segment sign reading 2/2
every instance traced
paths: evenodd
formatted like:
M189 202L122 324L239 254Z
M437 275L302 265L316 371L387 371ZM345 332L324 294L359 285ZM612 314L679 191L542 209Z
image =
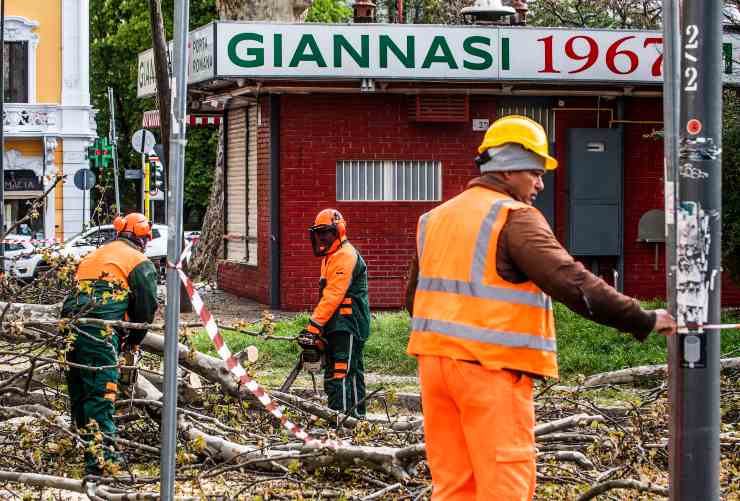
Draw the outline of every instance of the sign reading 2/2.
M539 79L546 78L559 79L615 81L613 80L656 82L662 80L662 37L653 32L606 31L592 30L575 32L570 30L543 30L539 33L532 33L540 30L522 30L501 29L501 39L510 38L507 42L511 52L511 64L509 68L502 67L501 79Z

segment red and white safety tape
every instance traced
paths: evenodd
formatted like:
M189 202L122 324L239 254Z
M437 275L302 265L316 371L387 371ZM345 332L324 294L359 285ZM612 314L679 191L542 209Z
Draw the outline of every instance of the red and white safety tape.
M0 240L0 242L5 243L13 243L11 244L20 243L29 243L34 245L41 244L52 244L63 243L63 240L55 238L51 238L49 239L4 239Z
M277 418L285 429L309 446L323 448L337 448L343 445L340 441L329 439L318 439L311 436L297 424L288 419L283 409L267 392L258 382L249 376L244 368L232 354L225 342L212 315L204 304L193 283L182 269L182 263L189 257L192 247L192 243L188 243L182 253L180 259L175 267L187 291L194 310L199 316L210 338L229 371L239 380L240 384L245 386L273 416Z
M678 329L679 333L684 333L692 331L707 330L711 330L736 329L740 329L740 323L735 323L733 324L700 324L688 326L679 326Z

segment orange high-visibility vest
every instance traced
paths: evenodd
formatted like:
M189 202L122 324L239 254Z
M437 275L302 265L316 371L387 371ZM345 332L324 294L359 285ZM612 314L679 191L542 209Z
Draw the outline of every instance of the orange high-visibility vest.
M437 355L462 360L474 360L491 369L512 369L550 377L558 377L557 353L552 301L537 285L530 281L519 284L510 283L499 276L496 269L496 255L498 238L511 210L536 210L525 204L518 202L503 194L481 187L473 187L420 217L417 233L417 247L419 259L419 272L408 352L412 355Z

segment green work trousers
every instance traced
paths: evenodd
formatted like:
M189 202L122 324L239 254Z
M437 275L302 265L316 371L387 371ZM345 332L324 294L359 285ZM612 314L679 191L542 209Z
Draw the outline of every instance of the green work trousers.
M80 333L77 334L73 349L68 355L68 360L73 363L92 367L113 366L113 367L95 371L71 366L67 374L67 382L71 405L71 414L75 424L80 431L82 437L87 443L85 454L85 473L98 475L103 472L102 461L119 462L119 458L113 449L111 440L104 440L102 446L94 447L91 442L95 425L90 426L91 419L95 421L100 432L107 438L115 438L117 429L113 421L114 403L116 398L119 373L115 366L118 362L118 340L116 335L111 336L107 342L101 342L100 331L92 328L85 328L85 331L97 339L92 339Z
M366 412L366 406L363 400L366 394L363 357L364 341L359 340L358 337L343 331L335 331L327 334L326 364L324 378L324 389L327 394L329 408L349 414L354 417L363 418Z

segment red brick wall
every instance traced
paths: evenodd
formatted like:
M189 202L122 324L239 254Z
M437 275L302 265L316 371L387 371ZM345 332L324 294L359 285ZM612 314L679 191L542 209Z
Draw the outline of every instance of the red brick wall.
M664 209L664 192L663 141L642 137L654 130L662 130L662 124L636 124L628 123L623 126L624 130L624 246L625 258L624 277L625 293L643 298L665 297L665 244L659 244L658 267L655 271L655 244L637 243L639 218L650 209ZM625 100L625 119L633 121L662 121L662 105L659 99L638 99Z
M457 124L421 124L408 122L406 115L406 97L393 95L286 95L281 98L281 302L285 309L309 309L317 299L321 260L312 256L307 228L321 209L331 206L339 209L347 219L349 238L368 262L370 297L372 308L391 308L402 306L407 267L415 247L414 237L417 218L436 204L423 202L336 202L335 173L337 160L360 160L365 159L440 160L443 167L443 199L448 199L460 192L476 172L472 159L483 134L471 131L470 122ZM647 210L663 207L663 143L642 136L661 125L625 124L625 198L624 202L625 292L641 298L665 297L664 245L660 244L658 270L654 270L654 246L636 242L639 217ZM269 101L263 98L259 145L259 266L255 268L233 263L221 263L219 282L225 289L269 302ZM562 242L566 234L568 184L567 179L566 128L597 127L596 111L556 111L556 155L560 163L556 173L555 231ZM627 99L624 119L637 121L662 119L660 99ZM471 118L495 118L495 97L470 97ZM723 299L726 304L740 304L740 288L723 280ZM564 108L596 108L596 98L564 99ZM602 110L597 124L608 128L610 114ZM601 107L613 106L613 102L601 100ZM611 272L603 277L612 284Z
M260 107L261 121L257 133L257 155L258 169L257 173L258 219L258 249L257 266L251 266L246 264L226 260L219 263L218 272L218 285L222 289L240 296L249 297L266 304L270 303L270 277L269 254L270 209L269 203L270 167L270 110L268 98L262 98Z
M663 140L644 139L643 135L655 130L662 130L662 125L638 124L626 124L624 138L625 183L624 204L625 293L642 298L665 298L665 244L659 244L658 266L655 270L655 244L637 243L639 217L650 209L664 209L664 191ZM657 99L632 99L626 101L625 120L648 121L662 120L662 102ZM722 300L725 305L740 305L740 288L725 275L722 284Z
M347 219L349 237L368 263L370 298L372 307L399 307L402 303L407 267L414 252L416 223L419 216L437 204L426 202L336 202L336 161L341 160L438 160L442 162L443 176L442 186L444 200L458 194L476 173L472 159L483 133L472 131L471 123L423 124L407 122L406 97L391 95L354 95L348 96L314 95L310 96L283 96L281 109L282 239L282 302L289 308L309 308L317 299L320 260L312 256L307 230L318 212L325 207L336 207ZM490 98L471 98L472 118L493 118L495 111L495 100Z

